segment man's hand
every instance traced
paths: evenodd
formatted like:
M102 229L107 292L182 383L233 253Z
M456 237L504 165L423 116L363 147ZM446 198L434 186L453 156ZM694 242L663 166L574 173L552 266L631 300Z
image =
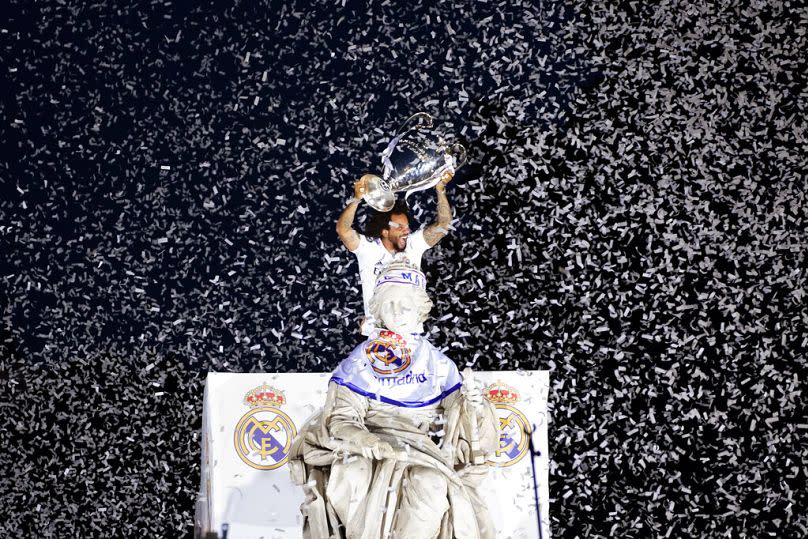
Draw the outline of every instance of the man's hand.
M361 200L368 191L368 186L367 188L368 180L368 175L366 175L357 180L354 184L354 198L357 200Z
M446 184L448 184L453 178L454 172L450 171L446 171L442 176L440 181L436 184L435 189L439 192L444 192Z

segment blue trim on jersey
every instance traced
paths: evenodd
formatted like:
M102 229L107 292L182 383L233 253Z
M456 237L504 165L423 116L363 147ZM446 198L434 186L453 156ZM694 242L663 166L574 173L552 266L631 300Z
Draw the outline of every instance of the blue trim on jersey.
M415 408L428 406L437 402L461 388L462 383L458 383L450 388L444 391L439 395L428 401L424 402L406 403L375 394L364 390L339 377L333 376L330 381L346 387L359 394L371 399L380 401L389 404L401 407L411 408Z

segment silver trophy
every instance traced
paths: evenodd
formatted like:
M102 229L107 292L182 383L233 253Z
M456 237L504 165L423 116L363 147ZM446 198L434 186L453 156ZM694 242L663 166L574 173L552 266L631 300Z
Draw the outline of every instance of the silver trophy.
M397 192L406 191L405 198L412 193L430 188L436 185L447 171L453 173L466 162L466 150L460 143L447 143L441 134L433 128L433 119L428 113L420 112L410 117L398 130L382 154L383 176L372 176L367 183L367 191L363 198L371 207L381 212L389 211L394 206Z

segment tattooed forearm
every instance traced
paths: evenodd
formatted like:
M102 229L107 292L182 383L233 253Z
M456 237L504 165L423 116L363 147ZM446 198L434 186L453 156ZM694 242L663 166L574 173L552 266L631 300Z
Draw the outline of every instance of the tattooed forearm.
M442 188L437 191L437 218L435 223L429 226L424 229L424 238L427 244L431 247L438 243L447 233L452 220L452 211L445 192Z
M352 251L358 247L360 241L358 235L352 226L359 203L355 198L346 207L341 214L337 222L336 227L337 233L340 239L347 248Z
M452 211L444 190L437 190L437 224L444 229L447 229L452 219Z

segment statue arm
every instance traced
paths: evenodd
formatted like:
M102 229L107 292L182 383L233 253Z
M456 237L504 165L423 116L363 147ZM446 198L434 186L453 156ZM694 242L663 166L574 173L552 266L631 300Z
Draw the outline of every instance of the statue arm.
M448 395L442 402L447 418L446 430L449 446L454 448L454 458L459 462L470 463L473 459L473 450L475 446L485 454L493 453L499 445L499 421L495 412L495 408L487 399L471 398L461 390ZM472 443L473 438L476 442Z
M480 436L481 448L487 454L493 453L498 448L500 435L499 422L495 412L495 407L489 401L485 400L483 404L482 409L478 409L477 415L478 425Z
M383 442L377 435L369 431L363 422L368 409L367 398L359 396L350 390L335 384L333 404L326 423L329 435L333 438L354 444L357 452L369 458L381 459L390 457L394 454L394 450L387 442Z
M424 229L424 239L430 248L438 243L448 232L449 227L452 221L452 210L445 192L445 186L452 178L451 174L447 173L441 181L435 186L437 202L437 218L435 222Z
M477 449L486 454L490 454L498 447L499 437L499 422L496 415L494 405L484 397L482 388L477 382L471 368L467 367L463 373L463 387L459 393L466 404L466 411L470 416L470 420L473 424L472 429L478 445Z
M350 435L358 431L368 431L364 425L364 418L367 411L367 404L366 400L344 387L332 382L329 389L333 392L333 396L326 420L329 435L335 438L346 440L350 439Z

